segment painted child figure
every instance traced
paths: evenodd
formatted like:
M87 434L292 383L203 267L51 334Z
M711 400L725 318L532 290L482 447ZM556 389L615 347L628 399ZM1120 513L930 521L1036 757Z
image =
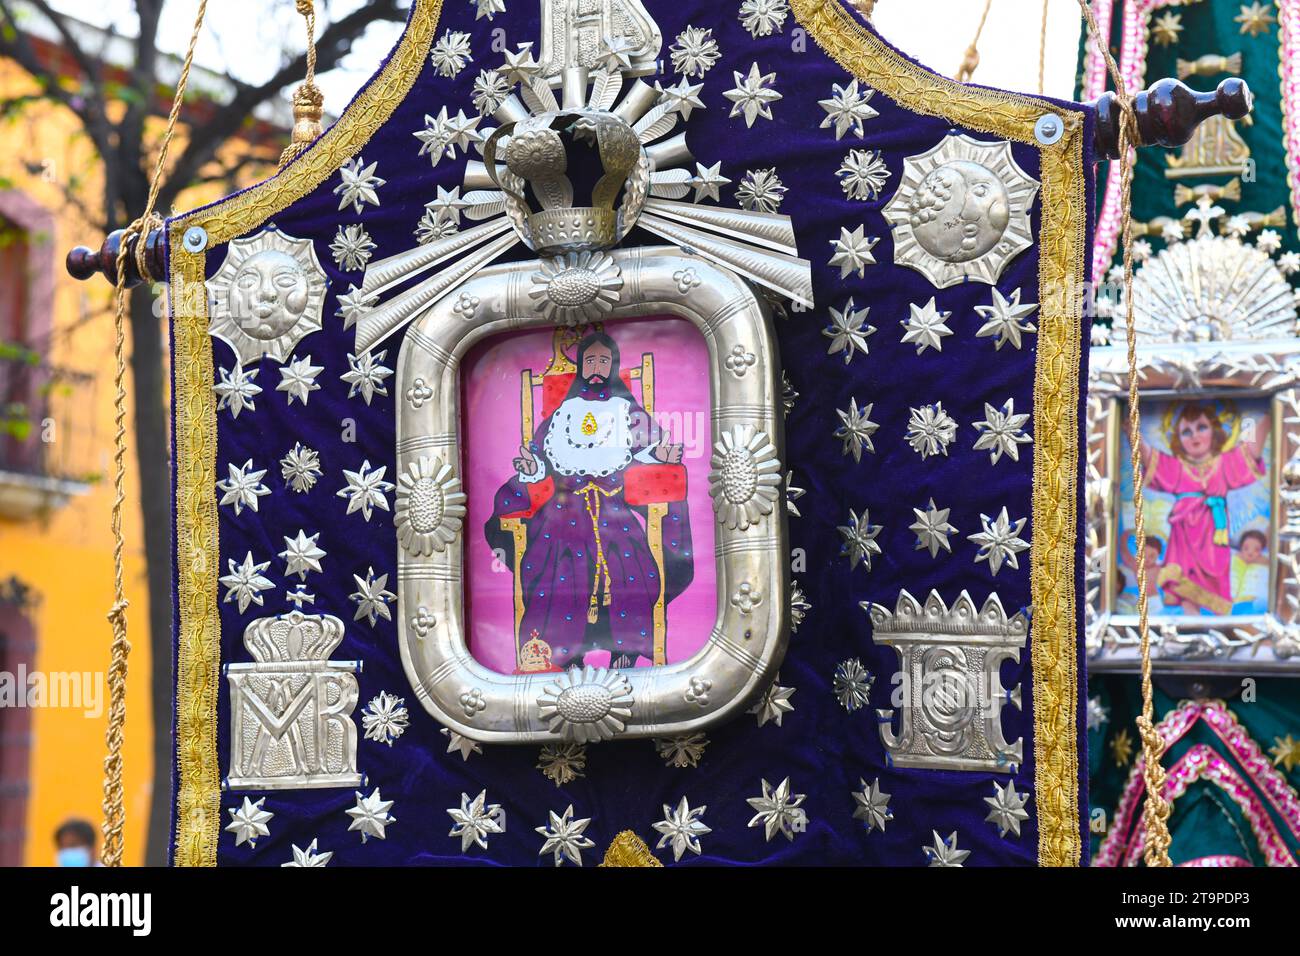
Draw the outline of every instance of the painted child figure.
M1270 576L1270 565L1267 536L1262 530L1251 529L1240 535L1237 551L1232 558L1233 614L1262 614L1268 612L1268 592Z
M1267 471L1261 455L1270 424L1267 415L1254 422L1244 422L1239 441L1232 443L1213 402L1190 402L1177 407L1167 436L1172 455L1155 449L1143 442L1142 451L1147 488L1173 495L1175 499L1169 518L1169 540L1159 582L1167 605L1180 606L1185 614L1228 615L1233 611L1230 538L1227 493L1262 481Z
M1122 613L1135 614L1139 612L1138 597L1139 593L1137 567L1135 533L1131 530L1125 533L1120 553L1123 564L1117 586L1117 610ZM1161 538L1148 534L1145 539L1145 576L1150 613L1157 613L1160 601L1159 576L1163 566L1161 559L1165 544Z

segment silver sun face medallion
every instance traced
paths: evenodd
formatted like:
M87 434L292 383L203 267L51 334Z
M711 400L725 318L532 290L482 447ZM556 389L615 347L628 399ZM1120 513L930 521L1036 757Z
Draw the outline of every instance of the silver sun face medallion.
M321 329L327 279L310 240L290 237L270 227L250 237L233 240L221 269L207 283L211 302L210 334L228 343L242 363L255 362L264 355L283 363L304 336Z
M1029 212L1041 185L1015 163L1009 142L983 142L965 135L950 135L928 152L906 158L899 188L884 208L884 216L894 226L895 262L921 272L939 289L970 280L995 284L1008 263L1033 243Z

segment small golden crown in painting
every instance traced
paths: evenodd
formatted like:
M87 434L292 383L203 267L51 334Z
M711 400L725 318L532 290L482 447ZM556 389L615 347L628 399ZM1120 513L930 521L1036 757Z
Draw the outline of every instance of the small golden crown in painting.
M520 648L519 661L519 671L527 673L552 670L552 650L549 644L540 639L539 630L533 629L530 633L530 639Z

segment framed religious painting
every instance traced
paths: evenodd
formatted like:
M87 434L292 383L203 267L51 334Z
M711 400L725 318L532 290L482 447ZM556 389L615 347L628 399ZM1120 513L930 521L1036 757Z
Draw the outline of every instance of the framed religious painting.
M790 606L781 487L780 386L768 306L750 285L730 271L667 246L627 253L587 254L547 266L511 265L486 268L408 329L398 363L397 482L394 516L399 543L397 614L401 659L418 699L444 726L484 742L586 741L696 730L745 705L772 678L783 654Z
M1174 243L1138 269L1133 292L1139 363L1137 390L1141 424L1136 457L1129 425L1130 397L1125 348L1107 347L1093 349L1089 403L1088 560L1088 641L1094 669L1135 669L1139 661L1138 602L1144 585L1156 668L1206 673L1243 668L1286 671L1300 668L1300 595L1300 440L1290 427L1300 409L1300 346L1293 337L1297 317L1289 285L1268 252L1235 238L1206 231L1193 239ZM1135 456L1143 476L1145 542L1139 554L1133 505ZM1216 211L1203 202L1201 219L1208 225Z

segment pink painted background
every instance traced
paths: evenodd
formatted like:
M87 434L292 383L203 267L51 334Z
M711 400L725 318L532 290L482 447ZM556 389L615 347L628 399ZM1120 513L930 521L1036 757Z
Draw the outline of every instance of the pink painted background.
M512 475L521 435L520 386L522 369L543 372L552 354L552 330L494 336L474 348L462 362L462 381L465 488L469 499L466 526L466 614L470 652L480 663L499 672L510 673L514 670L513 578L510 566L495 559L483 533L497 489ZM667 663L689 658L705 644L716 618L716 579L714 559L714 517L708 487L711 407L708 351L702 336L688 320L659 317L609 323L604 329L619 345L622 370L639 366L643 352L652 352L655 360L655 418L670 435L670 440L684 445L683 461L688 473L688 502L695 560L694 580L685 592L667 605ZM534 389L535 429L541 422L541 389ZM632 393L641 400L640 382L632 382Z

